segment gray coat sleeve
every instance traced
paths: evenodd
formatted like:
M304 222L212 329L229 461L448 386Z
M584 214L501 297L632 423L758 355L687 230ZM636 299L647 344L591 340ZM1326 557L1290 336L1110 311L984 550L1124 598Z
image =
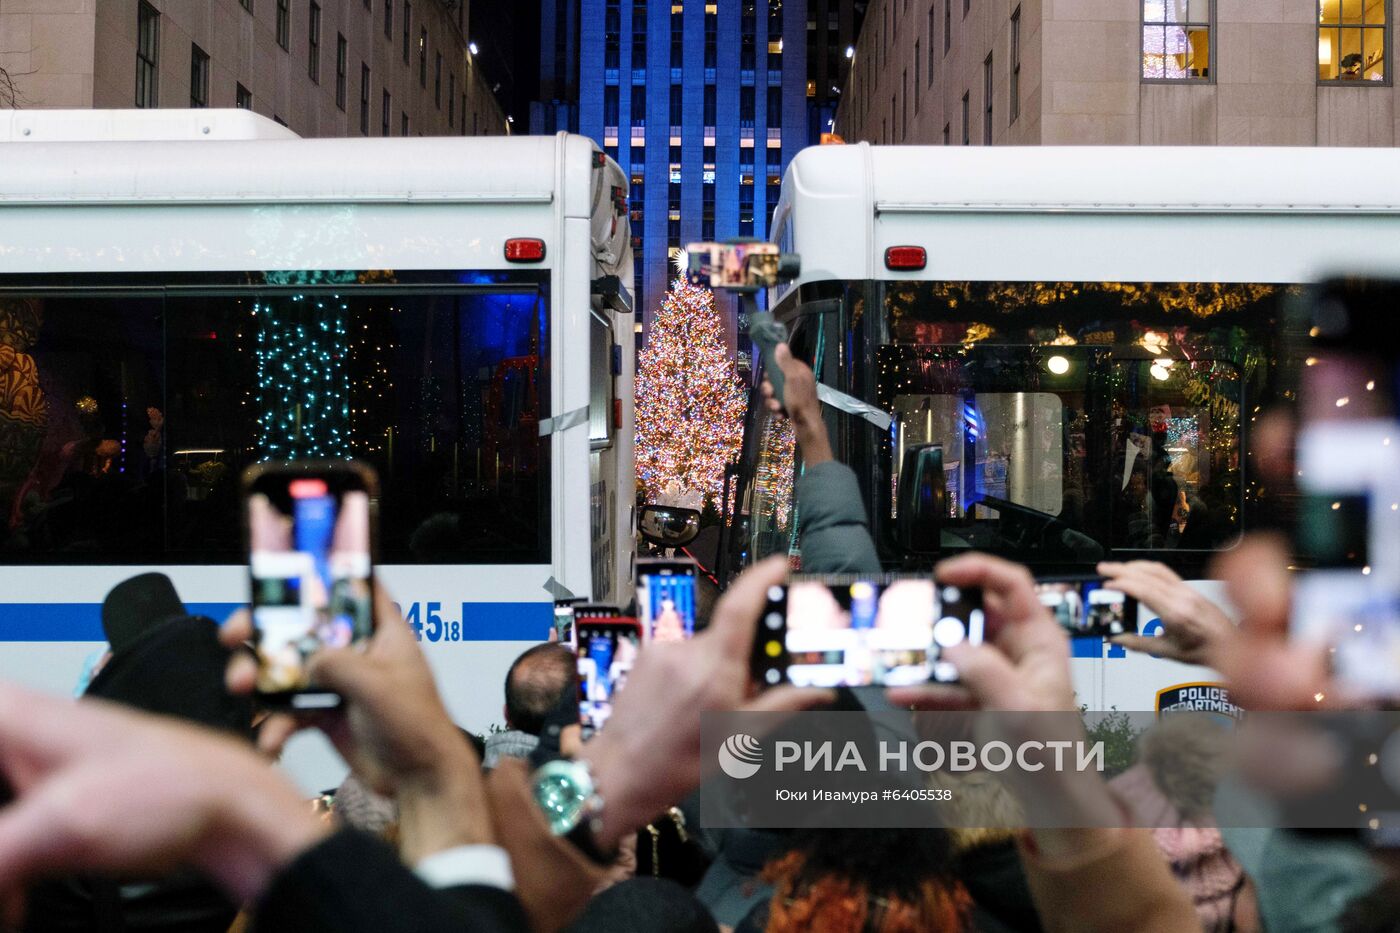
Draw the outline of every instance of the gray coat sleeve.
M802 569L804 573L878 573L882 568L869 528L855 475L848 467L838 461L827 461L808 467L798 481L796 490L801 526Z

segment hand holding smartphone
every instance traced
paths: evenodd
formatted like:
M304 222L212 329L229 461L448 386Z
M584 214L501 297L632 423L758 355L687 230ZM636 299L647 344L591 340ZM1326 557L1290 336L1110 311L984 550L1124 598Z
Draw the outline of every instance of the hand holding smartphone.
M942 585L928 577L864 576L793 576L787 584L772 586L757 630L751 661L753 676L763 686L905 686L931 682L956 682L956 669L940 656L944 649L963 642L981 643L985 631L980 590Z
M259 666L256 694L265 703L303 709L338 707L341 698L333 692L317 689L308 676L308 661L319 649L360 644L373 633L372 562L373 538L371 500L378 488L372 469L351 461L264 462L249 469L243 477L247 518L254 646Z

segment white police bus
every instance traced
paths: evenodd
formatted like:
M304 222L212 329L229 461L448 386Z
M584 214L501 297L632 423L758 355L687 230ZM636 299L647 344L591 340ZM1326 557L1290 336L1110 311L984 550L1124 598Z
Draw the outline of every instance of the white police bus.
M88 656L102 645L99 604L111 585L145 568L167 572L191 608L220 619L248 598L237 483L243 468L262 458L354 456L379 472L380 575L417 629L458 722L479 731L500 720L500 686L510 659L549 631L556 594L625 603L632 591L633 474L631 254L624 173L583 137L305 139L245 111L0 112L0 677L70 692ZM326 759L313 756L297 770L309 787L337 779Z
M806 149L789 166L771 228L781 249L801 256L801 276L770 293L770 305L791 330L794 352L814 365L819 381L869 407L863 413L826 409L836 455L856 470L881 554L890 567L919 566L968 548L998 551L1044 572L1090 572L1098 559L1156 558L1198 579L1212 554L1275 517L1282 504L1250 466L1250 425L1260 408L1287 391L1289 362L1282 353L1280 308L1303 284L1337 271L1400 270L1400 154L1393 149L872 147L864 144ZM795 462L790 432L751 404L722 561L725 574L771 553L797 553L802 510L792 497ZM1158 690L1211 677L1087 640L1076 642L1080 698L1094 709L1152 709ZM898 514L900 473L909 452L923 444L939 448L924 476L939 475L926 514Z

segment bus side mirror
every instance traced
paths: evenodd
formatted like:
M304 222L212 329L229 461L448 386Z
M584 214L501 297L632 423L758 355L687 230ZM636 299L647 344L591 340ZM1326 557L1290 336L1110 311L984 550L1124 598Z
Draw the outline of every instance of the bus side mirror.
M692 542L699 533L700 511L688 508L650 504L642 507L638 517L638 527L643 538L656 545L671 548L682 547Z
M897 544L907 553L931 553L939 551L943 519L947 514L947 500L942 447L938 444L920 444L907 447L904 454L896 492L897 514L894 530Z

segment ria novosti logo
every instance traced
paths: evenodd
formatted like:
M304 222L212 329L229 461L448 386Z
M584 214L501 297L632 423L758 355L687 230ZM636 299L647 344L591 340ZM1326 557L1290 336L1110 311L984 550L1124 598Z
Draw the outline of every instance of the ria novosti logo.
M728 776L735 779L746 779L752 777L760 769L763 759L762 745L753 736L743 733L737 733L726 739L718 751L718 759L721 770Z

